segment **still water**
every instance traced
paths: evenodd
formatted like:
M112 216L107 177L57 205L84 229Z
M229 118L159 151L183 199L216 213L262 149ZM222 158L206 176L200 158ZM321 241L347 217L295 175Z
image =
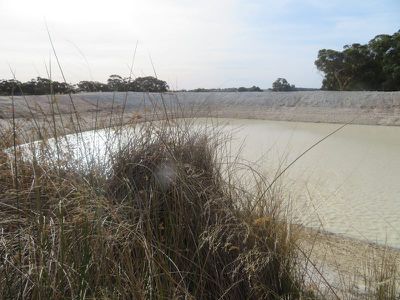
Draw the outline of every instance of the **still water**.
M295 163L282 177L280 184L293 201L294 213L294 221L306 225L364 240L381 243L400 248L400 127L348 125L315 147ZM339 127L338 124L311 123L234 119L199 119L195 122L200 126L206 124L232 134L232 156L240 150L240 156L272 180L278 170L284 168L309 147ZM106 148L115 148L119 140L112 130L100 130L83 133L77 136L70 136L69 140L76 146L78 156L87 157L88 151L92 152L92 158L105 161L104 156L109 152ZM84 148L73 140L82 138L88 142Z
M356 238L400 247L400 127L348 125L311 150L291 167L281 181L293 198L295 210L294 215L303 224ZM243 145L240 156L255 163L269 176L273 176L278 169L286 166L310 146L340 126L335 124L288 122L257 120L221 119L217 123L225 125L224 129L234 131L234 148Z

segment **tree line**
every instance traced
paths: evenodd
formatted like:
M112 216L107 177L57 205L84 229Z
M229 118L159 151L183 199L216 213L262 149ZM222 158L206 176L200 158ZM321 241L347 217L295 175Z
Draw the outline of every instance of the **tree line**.
M168 84L164 81L151 76L143 77L139 77L133 80L129 78L124 78L119 75L114 74L109 76L107 83L103 83L96 81L81 81L74 85L62 82L54 81L41 77L36 78L26 82L21 82L14 79L4 80L0 80L0 95L34 95L57 94L62 94L84 92L98 92L121 91L148 92L165 92L169 89Z
M237 88L233 87L227 88L199 88L188 90L179 90L182 92L261 92L263 91L260 87L256 86L251 86L253 87L241 87Z
M344 46L342 52L330 49L323 49L319 50L317 58L314 63L318 70L323 73L322 90L368 90L389 91L400 90L400 30L391 35L381 34L376 36L366 44L356 43ZM0 80L0 95L17 95L24 94L29 95L60 94L86 92L130 91L139 92L165 92L169 90L168 84L164 81L151 76L137 78L133 80L114 74L109 76L106 83L95 81L81 81L74 85L62 82L53 81L49 79L40 77L23 82L14 79ZM189 90L191 92L259 92L264 91L257 86L248 87L207 89L201 88ZM278 78L272 85L272 91L287 91L310 90L303 88L297 88L293 85L288 83L285 78Z
M376 36L366 44L355 43L350 45L345 45L342 51L337 51L330 49L320 49L315 63L316 67L325 75L322 84L322 89L331 90L370 90L389 91L400 90L400 30L392 35L382 34Z

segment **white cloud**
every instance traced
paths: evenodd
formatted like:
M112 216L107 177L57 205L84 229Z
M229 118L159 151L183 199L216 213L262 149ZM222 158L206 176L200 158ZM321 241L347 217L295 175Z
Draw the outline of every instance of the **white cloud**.
M84 1L72 0L67 2L46 0L30 1L15 0L2 2L0 30L6 45L1 50L0 73L3 77L7 72L6 61L14 66L24 80L36 75L32 70L31 64L40 65L48 59L50 46L47 36L44 19L47 20L58 54L69 77L73 82L87 78L87 65L81 53L83 53L90 65L96 80L103 80L111 73L126 73L137 39L139 43L136 63L137 69L147 73L152 72L148 56L150 52L160 75L176 77L181 75L169 73L188 69L208 71L206 66L226 59L226 50L231 47L234 36L241 26L232 17L235 6L235 1L204 1L197 3L189 1L127 1L123 0L111 1Z
M332 4L324 5L315 0L300 1L294 0L270 1L218 0L191 1L187 0L154 0L140 1L118 0L109 1L77 0L64 1L56 0L0 0L0 78L10 77L8 62L17 70L17 75L22 81L45 73L44 63L49 59L50 46L46 31L44 19L46 19L68 80L72 82L90 78L104 82L111 73L125 75L129 73L128 69L136 42L139 41L134 73L138 76L153 73L149 58L150 52L160 78L169 80L172 86L177 80L181 88L241 85L256 84L267 88L277 76L285 76L292 83L302 86L319 86L320 78L312 64L319 48L332 47L343 42L345 37L354 42L368 21L364 36L369 36L373 26L377 24L376 19L366 21L356 17L337 16L331 11L336 7ZM299 21L290 15L308 6L330 17L325 21L331 25L319 26L313 22L314 16L305 16ZM391 26L379 14L382 25L376 27L382 30Z

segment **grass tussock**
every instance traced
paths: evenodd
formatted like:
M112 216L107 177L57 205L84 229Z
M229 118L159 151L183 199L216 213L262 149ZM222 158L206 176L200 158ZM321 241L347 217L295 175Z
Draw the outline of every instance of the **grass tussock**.
M297 267L296 235L294 227L288 223L281 207L281 199L269 191L262 190L262 184L255 193L233 183L231 169L222 164L218 149L221 145L221 139L205 131L164 122L151 122L141 125L138 132L111 145L108 162L81 166L66 163L74 155L65 149L50 157L47 153L54 153L54 144L43 142L29 159L23 149L10 147L13 143L4 138L0 158L0 299L86 299L282 299L298 299L307 294ZM16 136L3 127L2 136L11 138Z
M54 114L31 120L13 120L0 123L0 299L362 299L395 299L399 297L399 272L397 260L389 254L367 257L361 262L365 264L350 275L338 270L339 286L318 267L325 264L322 258L313 258L313 249L323 238L316 236L307 239L308 247L303 247L300 241L304 233L301 226L290 224L290 208L277 181L281 174L269 182L246 162L240 162L237 157L230 158L229 139L212 128L195 125L186 119L177 121L164 110L154 108L154 112L138 117L127 116L113 109L106 119L97 114L88 123L78 115L71 114L69 122L61 114L57 120ZM82 128L100 128L111 127L94 138L81 132ZM66 138L65 133L76 132L73 137ZM187 115L180 111L174 116L182 117ZM38 143L22 144L40 139Z

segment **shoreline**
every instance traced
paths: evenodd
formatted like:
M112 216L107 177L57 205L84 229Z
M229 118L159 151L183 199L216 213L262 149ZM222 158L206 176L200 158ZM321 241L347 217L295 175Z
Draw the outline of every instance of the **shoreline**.
M360 281L362 276L360 268L364 268L367 260L378 262L388 256L393 257L392 261L400 270L400 248L379 244L372 241L362 240L348 236L314 228L303 227L301 240L300 242L305 252L310 251L310 259L317 264L327 277L332 279L332 282L340 281L342 276L357 277ZM247 106L245 111L242 105L230 106L224 110L222 103L218 105L214 103L192 111L187 115L179 114L174 117L210 117L238 119L263 120L290 122L341 124L348 123L339 121L343 119L336 116L342 110L333 108L325 109L323 116L335 109L336 115L321 122L321 115L317 114L320 108L314 110L314 119L310 118L303 120L313 108L307 108L308 113L304 113L300 118L298 113L301 109L296 107L292 108L266 108L258 109L253 105ZM109 123L111 114L108 109L97 111L83 111L78 113L86 125L82 126L82 131L106 128ZM148 112L146 106L127 109L122 123L125 124L135 118L139 122L151 120L156 115ZM376 124L360 124L359 120L348 125L375 126L400 126L400 112L398 118L399 122L392 122ZM33 123L26 118L19 117L17 122L26 126L26 132L32 129ZM113 116L112 126L121 124L121 120L118 116L120 107L116 107ZM46 126L46 119L52 116L42 116L40 122L41 126ZM347 118L356 112L352 109L345 109ZM0 122L0 126L9 123L10 120L2 118ZM74 133L74 124L68 123L68 127L72 131L67 133ZM155 106L155 113L163 113L162 108ZM65 112L61 114L67 121L68 117ZM291 115L297 115L297 118L287 118ZM98 118L95 123L94 119L95 114ZM376 119L363 119L371 121ZM277 113L287 111L282 114Z
M400 245L399 247L388 245L383 244L376 242L356 238L343 234L333 232L316 228L308 227L302 225L298 225L304 230L302 230L306 235L317 235L322 236L328 240L341 242L347 244L361 245L366 247L380 251L387 250L393 253L398 254L400 259Z
M150 111L164 113L165 109L172 114L180 115L184 113L196 117L208 116L232 118L303 122L344 124L348 123L366 125L400 126L400 92L348 92L326 91L292 92L266 92L187 92L147 93L127 92L82 93L71 95L78 113L82 115L117 112L123 110L128 114L145 114ZM45 114L51 114L52 109L48 96L14 96L17 117L29 118L33 115L38 116ZM11 119L11 102L9 97L0 95L0 119ZM68 95L56 95L58 109L61 114L67 114L72 112L70 99Z
M394 252L400 252L400 247L389 246L377 242L359 239L346 235L310 227L304 227L306 231L311 231L320 235L326 236L327 238L331 237L333 239L339 239L356 244L358 243L372 247L389 249ZM110 123L110 115L106 113L103 113L98 115L99 119L97 124L93 124L92 116L88 115L83 116L84 126L82 126L82 132L107 128L111 124L112 127L121 125L121 119L117 118ZM277 122L293 122L304 123L339 124L343 125L343 123L336 123L304 121L273 120L268 119L248 118L238 118L237 116L221 117L216 117L208 115L207 117L203 116L191 116L188 118L210 118L244 120L261 120ZM135 113L127 113L124 117L123 126L124 126L131 122L137 114ZM135 122L139 123L154 120L154 113L151 116L138 118ZM17 122L26 125L27 119L19 118ZM358 126L377 126L375 125L355 124L351 123L347 125ZM34 137L29 141L24 141L28 143L39 140L39 137ZM187 118L187 116L172 116L173 119ZM11 120L0 120L0 126L4 125L4 121L7 123ZM66 132L66 135L78 133L73 131L69 132ZM27 133L33 127L28 124ZM379 125L381 126L396 127L396 125ZM42 119L40 125L45 125L44 119ZM68 128L73 126L68 122ZM293 224L295 225L304 226L300 224ZM107 125L103 123L107 121ZM99 125L101 124L106 125L106 126Z
M307 259L305 264L310 276L309 280L311 285L313 284L313 277L317 278L321 275L326 278L330 285L344 298L357 298L361 295L366 295L377 288L387 280L393 280L400 283L400 249L395 248L388 246L381 245L368 241L359 240L342 235L324 231L319 231L314 229L306 228L301 232L300 245L303 253L313 265L307 267ZM321 285L326 288L324 284Z

